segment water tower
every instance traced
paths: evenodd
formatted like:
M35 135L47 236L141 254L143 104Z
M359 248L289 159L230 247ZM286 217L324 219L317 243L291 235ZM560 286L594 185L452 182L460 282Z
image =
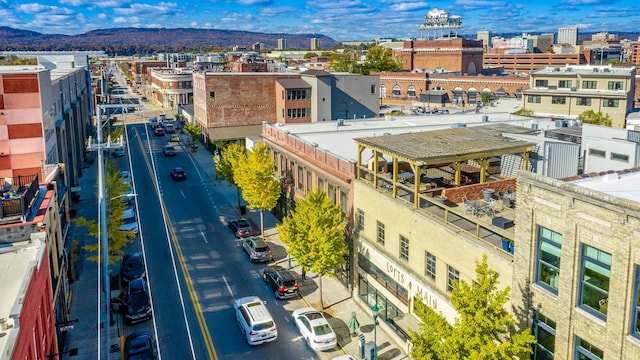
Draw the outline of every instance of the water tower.
M455 15L451 15L445 10L440 10L436 8L427 13L424 24L423 24L418 27L421 32L421 38L425 39L424 34L426 30L427 36L427 40L432 39L458 37L458 31L460 28L462 23L461 16Z

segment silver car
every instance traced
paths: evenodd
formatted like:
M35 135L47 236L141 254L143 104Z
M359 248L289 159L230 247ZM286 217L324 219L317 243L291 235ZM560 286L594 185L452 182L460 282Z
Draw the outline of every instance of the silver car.
M273 261L271 250L266 242L262 238L258 237L251 237L245 238L242 242L243 249L247 253L249 257L251 262L269 262Z

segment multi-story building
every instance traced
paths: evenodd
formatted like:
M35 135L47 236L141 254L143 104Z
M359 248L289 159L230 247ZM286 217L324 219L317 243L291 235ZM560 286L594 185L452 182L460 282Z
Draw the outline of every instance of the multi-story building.
M229 63L229 67L232 72L268 72L268 63L263 59L259 59L243 60L241 59L237 61L233 61Z
M544 68L548 66L559 67L563 67L566 65L582 65L587 64L587 60L583 54L569 53L571 54L559 54L551 52L543 53L522 53L518 54L510 53L498 53L488 52L483 55L483 65L485 68L494 67L502 67L505 72L525 73L527 74L534 70Z
M287 49L287 42L285 38L279 38L277 44L277 49L279 50L283 50Z
M150 81L149 86L153 95L153 100L165 107L170 108L175 110L179 104L186 104L190 102L190 98L193 96L192 81L192 71L180 68L176 69L156 68L150 68Z
M543 33L545 34L531 35L532 34L523 35L524 37L533 41L534 51L538 53L545 53L550 51L554 43L555 37L555 33Z
M557 43L565 43L569 44L573 46L576 46L578 41L578 28L576 27L562 27L558 29Z
M482 73L482 68L483 43L479 40L470 40L455 37L451 39L450 37L437 39L427 40L413 40L405 41L402 49L403 69L409 71L416 69L434 70L438 68L443 69L448 72L455 72L467 75L476 75Z
M630 53L631 53L630 58L631 63L636 65L640 65L640 42L635 42L630 45L631 48Z
M640 255L638 248L640 221L640 206L637 189L640 173L634 169L562 180L558 180L522 172L518 179L518 208L516 212L516 248L513 267L512 305L522 313L529 315L525 325L532 325L538 340L535 350L534 359L640 359Z
M49 264L49 258L47 252L46 235L36 229L27 234L18 241L2 247L0 251L0 263L2 267L0 274L0 281L3 295L0 301L0 349L3 359L57 359L59 355L56 337L56 324L51 302L51 284Z
M319 40L318 38L311 38L310 41L310 50L318 50L320 49L320 45Z
M337 119L372 117L378 115L379 103L378 85L380 78L376 75L362 75L343 73L332 73L315 70L309 70L301 73L198 73L193 75L194 87L194 122L209 131L203 131L206 141L243 139L248 136L259 136L262 122L273 123L332 121Z
M523 91L523 108L532 111L538 116L548 116L564 118L576 118L587 109L607 115L611 118L613 127L622 128L626 126L626 116L633 108L634 101L636 72L635 68L622 68L607 66L595 66L585 65L580 66L550 67L533 71L530 78L530 88Z
M481 40L483 45L483 48L488 48L492 47L491 38L491 32L489 31L478 31L477 34L476 38L477 40Z

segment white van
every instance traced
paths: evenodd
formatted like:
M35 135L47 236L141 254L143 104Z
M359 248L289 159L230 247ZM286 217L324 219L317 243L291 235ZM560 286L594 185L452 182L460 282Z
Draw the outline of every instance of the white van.
M251 296L238 299L234 302L234 308L236 320L241 331L245 337L246 342L250 345L258 345L276 340L278 335L277 331L277 327L271 315L262 300L256 296Z
M136 217L135 212L132 208L124 209L122 218L123 224L119 228L120 232L121 231L131 232L137 235L139 231L138 224Z
M175 127L174 125L170 123L166 123L165 126L165 132L168 133L175 133Z

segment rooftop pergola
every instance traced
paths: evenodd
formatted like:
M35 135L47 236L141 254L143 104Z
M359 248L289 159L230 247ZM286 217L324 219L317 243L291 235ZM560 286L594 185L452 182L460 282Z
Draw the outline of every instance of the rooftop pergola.
M381 172L379 163L381 154L391 158L393 163L392 181L393 185L393 196L396 195L399 177L398 170L398 162L402 161L409 164L415 177L413 193L418 195L420 188L420 175L423 169L434 168L449 166L455 171L454 186L461 186L461 171L469 160L475 160L480 166L479 183L486 182L489 169L490 158L510 154L517 154L523 158L523 169L527 169L528 165L529 152L535 151L536 143L511 138L503 136L504 133L517 134L537 134L539 130L504 124L493 124L481 126L454 128L397 135L387 135L354 139L358 146L358 179L364 174L370 174L373 185L377 188ZM365 149L371 149L373 165L369 160L363 166L362 155Z

